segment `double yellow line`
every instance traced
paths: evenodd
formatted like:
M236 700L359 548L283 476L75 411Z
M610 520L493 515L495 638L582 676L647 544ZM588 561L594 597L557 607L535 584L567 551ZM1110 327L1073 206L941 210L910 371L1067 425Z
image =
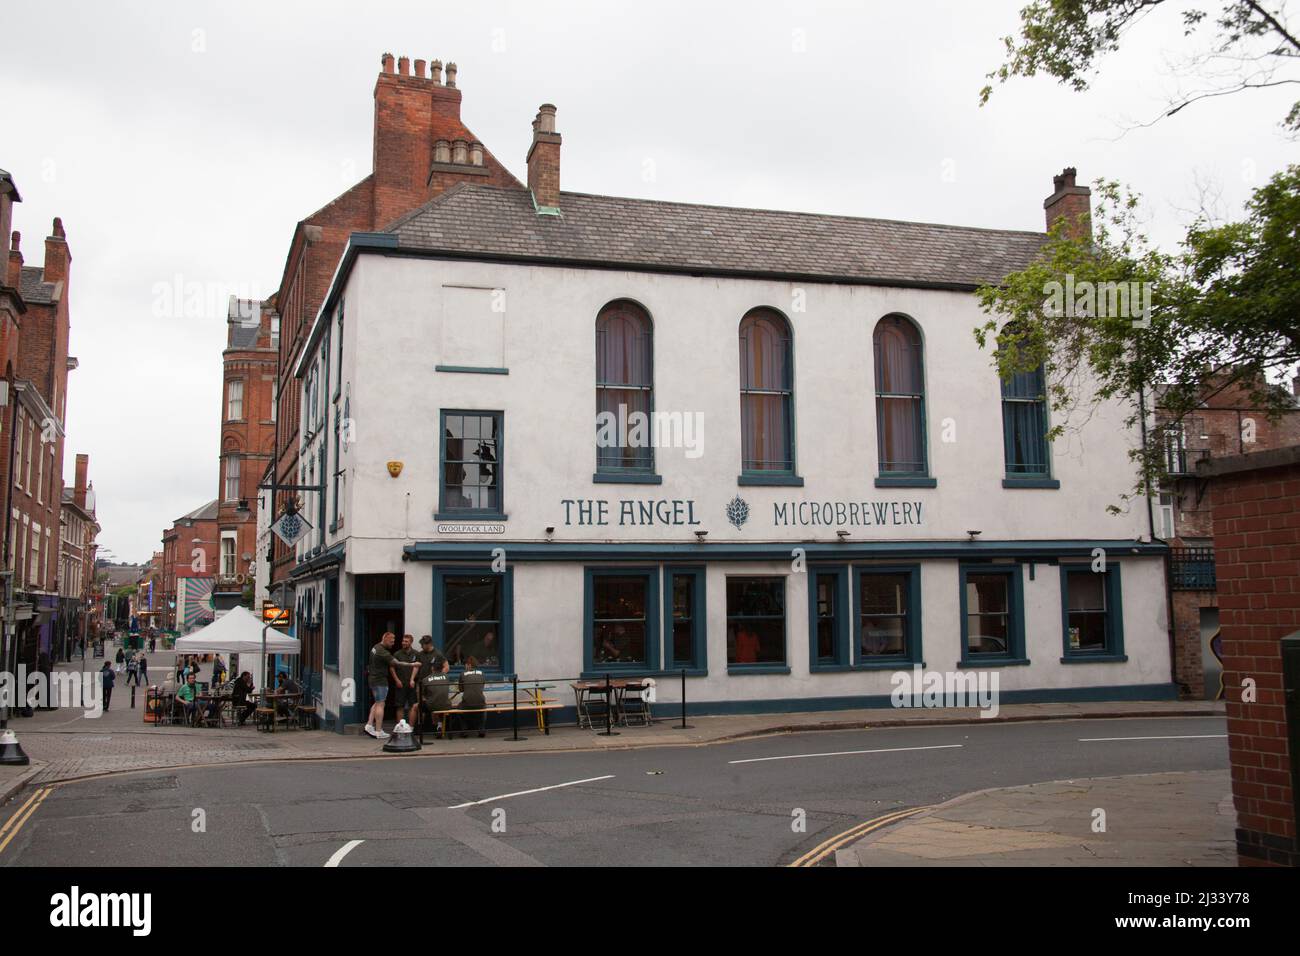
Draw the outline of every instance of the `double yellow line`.
M815 867L828 856L849 843L869 833L903 819L929 809L929 805L887 814L861 823L827 840L789 864L790 867Z
M0 828L0 853L2 853L14 837L37 810L41 804L52 791L52 787L43 787L36 790L23 805L18 808Z

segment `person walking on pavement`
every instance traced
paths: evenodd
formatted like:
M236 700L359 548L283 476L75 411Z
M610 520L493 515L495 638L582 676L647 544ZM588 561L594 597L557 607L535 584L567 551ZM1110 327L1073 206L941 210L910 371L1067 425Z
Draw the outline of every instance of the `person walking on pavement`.
M122 672L125 659L124 651L119 646L115 659L117 672Z
M148 686L147 659L142 651L137 654L137 670L139 683Z
M138 667L138 663L135 657L131 655L126 662L126 685L129 687L133 685L139 686Z
M106 660L102 667L100 674L102 682L103 700L103 710L107 711L110 705L112 692L116 676L112 667Z

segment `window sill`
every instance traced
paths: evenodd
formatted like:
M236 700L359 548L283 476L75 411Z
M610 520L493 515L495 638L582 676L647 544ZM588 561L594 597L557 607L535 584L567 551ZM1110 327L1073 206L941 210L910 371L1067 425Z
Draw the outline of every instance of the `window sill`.
M851 669L857 671L904 670L918 667L925 668L925 663L906 659L891 658L882 660L874 660L867 662L860 661L851 665Z
M1019 666L1028 666L1032 662L1027 658L1015 658L991 656L987 659L973 658L961 660L957 665L957 669L978 669L990 667Z
M1060 481L1048 478L1019 478L1009 477L1003 479L1002 484L1003 488L1054 489L1060 489Z
M688 666L684 668L686 677L708 677L708 669ZM682 667L670 667L665 668L665 674L669 675L662 679L667 680L674 676L680 677L683 671Z
M800 487L804 486L804 479L796 475L776 473L769 474L757 473L742 473L737 480L739 486L777 486Z
M763 675L770 675L774 674L789 675L791 671L789 665L777 664L728 664L727 670L728 676Z
M843 664L811 664L809 668L810 673L843 673L850 672L854 669L851 665Z
M662 476L651 472L639 473L630 472L624 473L610 472L606 473L598 472L593 474L592 479L594 483L640 484L651 485L658 485L663 483Z
M489 367L467 366L445 365L435 365L435 372L481 374L504 375L508 374L508 369L503 367Z
M917 476L913 477L906 477L878 476L875 480L875 487L884 488L892 487L907 488L937 488L937 478Z
M1099 653L1097 654L1081 654L1060 657L1060 663L1067 664L1110 663L1126 663L1129 657L1125 654Z
M653 670L642 662L641 664L610 664L607 669L597 670L584 670L579 674L579 679L593 681L604 680L607 676L613 679L624 679L628 676L642 676Z
M435 521L451 521L471 523L504 522L508 520L508 515L497 513L469 512L436 512L433 517Z

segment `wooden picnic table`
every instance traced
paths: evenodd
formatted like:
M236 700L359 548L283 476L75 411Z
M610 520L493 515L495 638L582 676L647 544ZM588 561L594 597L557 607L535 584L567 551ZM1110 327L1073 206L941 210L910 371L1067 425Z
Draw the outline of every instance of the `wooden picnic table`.
M293 701L301 701L304 695L303 691L292 692L282 691L264 691L257 694L259 702L255 712L255 726L265 725L268 732L274 732L276 722L282 720L286 727L291 727L294 713ZM285 705L281 715L281 702Z

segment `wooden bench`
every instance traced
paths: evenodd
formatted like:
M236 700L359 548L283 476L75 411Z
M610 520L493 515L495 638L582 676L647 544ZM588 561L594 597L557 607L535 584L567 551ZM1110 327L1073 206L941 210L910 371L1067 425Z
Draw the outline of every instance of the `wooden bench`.
M484 708L469 709L456 707L439 710L430 710L421 706L422 712L432 716L443 716L441 737L445 740L447 729L447 717L454 714L493 714L510 713L516 709L512 701L489 701ZM518 701L517 711L538 714L541 718L544 732L549 735L550 731L549 724L545 719L546 712L562 707L556 698L542 698L540 702L532 699ZM423 738L422 724L420 734Z

